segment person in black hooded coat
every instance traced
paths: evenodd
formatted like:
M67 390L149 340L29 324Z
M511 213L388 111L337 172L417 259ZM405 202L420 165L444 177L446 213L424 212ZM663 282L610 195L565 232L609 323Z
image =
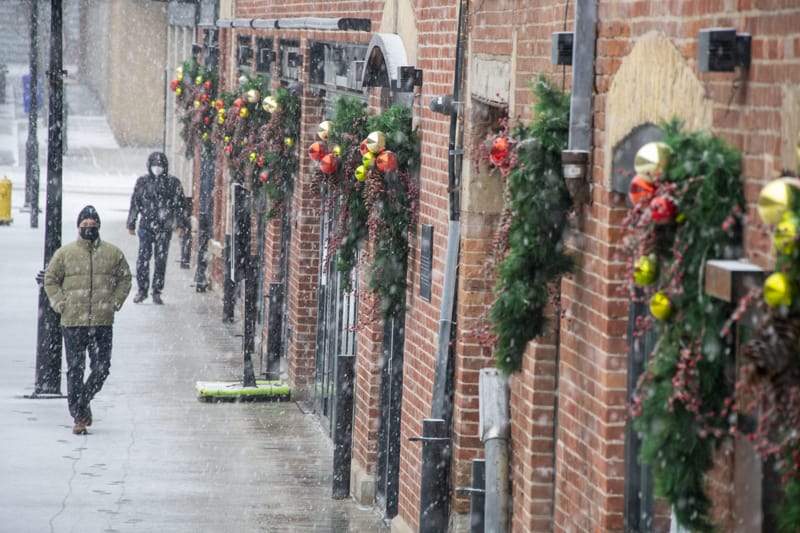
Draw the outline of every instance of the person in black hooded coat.
M172 232L176 230L180 237L188 228L188 222L185 211L185 199L182 186L178 178L169 174L167 156L161 152L153 152L148 158L147 165L148 173L138 178L133 191L127 222L127 227L131 235L137 235L137 219L138 227L139 247L136 268L136 276L138 291L133 301L138 304L145 300L151 287L153 302L162 305L161 292L163 291L168 252ZM155 259L151 286L150 281L150 258Z

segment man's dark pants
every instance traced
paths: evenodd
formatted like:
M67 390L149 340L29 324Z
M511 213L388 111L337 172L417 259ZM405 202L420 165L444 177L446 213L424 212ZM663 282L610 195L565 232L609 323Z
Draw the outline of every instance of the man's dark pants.
M163 290L171 232L164 230L156 230L140 227L138 230L139 246L136 270L136 277L139 292L146 294L150 286L150 260L154 257L154 269L152 283L152 293L159 293Z
M101 389L110 372L110 364L112 344L112 326L95 326L91 327L62 327L62 331L65 347L67 366L67 376L68 402L70 415L77 421L88 421L90 412L89 407L92 399ZM84 381L87 351L90 362L90 372L88 378Z

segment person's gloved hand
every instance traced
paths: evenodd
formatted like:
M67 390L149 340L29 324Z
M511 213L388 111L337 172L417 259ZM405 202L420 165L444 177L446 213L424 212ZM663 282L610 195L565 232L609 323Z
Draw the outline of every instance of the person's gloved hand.
M136 230L131 228L128 231L130 235L136 235Z

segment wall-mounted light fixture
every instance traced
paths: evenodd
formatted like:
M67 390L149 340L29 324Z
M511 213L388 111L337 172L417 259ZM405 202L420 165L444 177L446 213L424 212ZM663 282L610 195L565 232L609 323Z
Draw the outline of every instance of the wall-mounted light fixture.
M589 152L582 150L563 150L561 154L562 156L562 171L565 184L575 204L583 204L589 200L588 178Z
M460 110L461 102L455 102L451 93L434 97L429 104L429 108L432 112L449 116L456 115Z
M422 69L417 69L413 66L398 66L398 75L395 88L398 92L413 92L415 87L419 87L422 86Z
M697 54L697 72L733 72L736 67L749 68L751 60L751 35L747 33L737 34L734 28L712 28L700 30L698 38Z
M551 36L552 43L551 52L551 64L556 65L572 66L573 49L573 32L554 32Z

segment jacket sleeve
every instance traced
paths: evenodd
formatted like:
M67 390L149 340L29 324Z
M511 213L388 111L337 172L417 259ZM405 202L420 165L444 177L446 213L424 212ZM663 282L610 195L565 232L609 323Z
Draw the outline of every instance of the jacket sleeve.
M139 186L140 181L138 179L131 197L131 201L126 225L129 230L136 230L136 222L139 211L138 200L140 185Z
M132 277L129 265L123 253L119 250L116 268L117 282L116 288L114 292L114 307L115 311L119 311L126 299L131 289L132 283Z
M44 281L44 288L50 302L51 306L58 314L62 314L66 303L64 292L62 286L65 274L65 269L63 259L63 255L57 250L54 254L45 272Z

